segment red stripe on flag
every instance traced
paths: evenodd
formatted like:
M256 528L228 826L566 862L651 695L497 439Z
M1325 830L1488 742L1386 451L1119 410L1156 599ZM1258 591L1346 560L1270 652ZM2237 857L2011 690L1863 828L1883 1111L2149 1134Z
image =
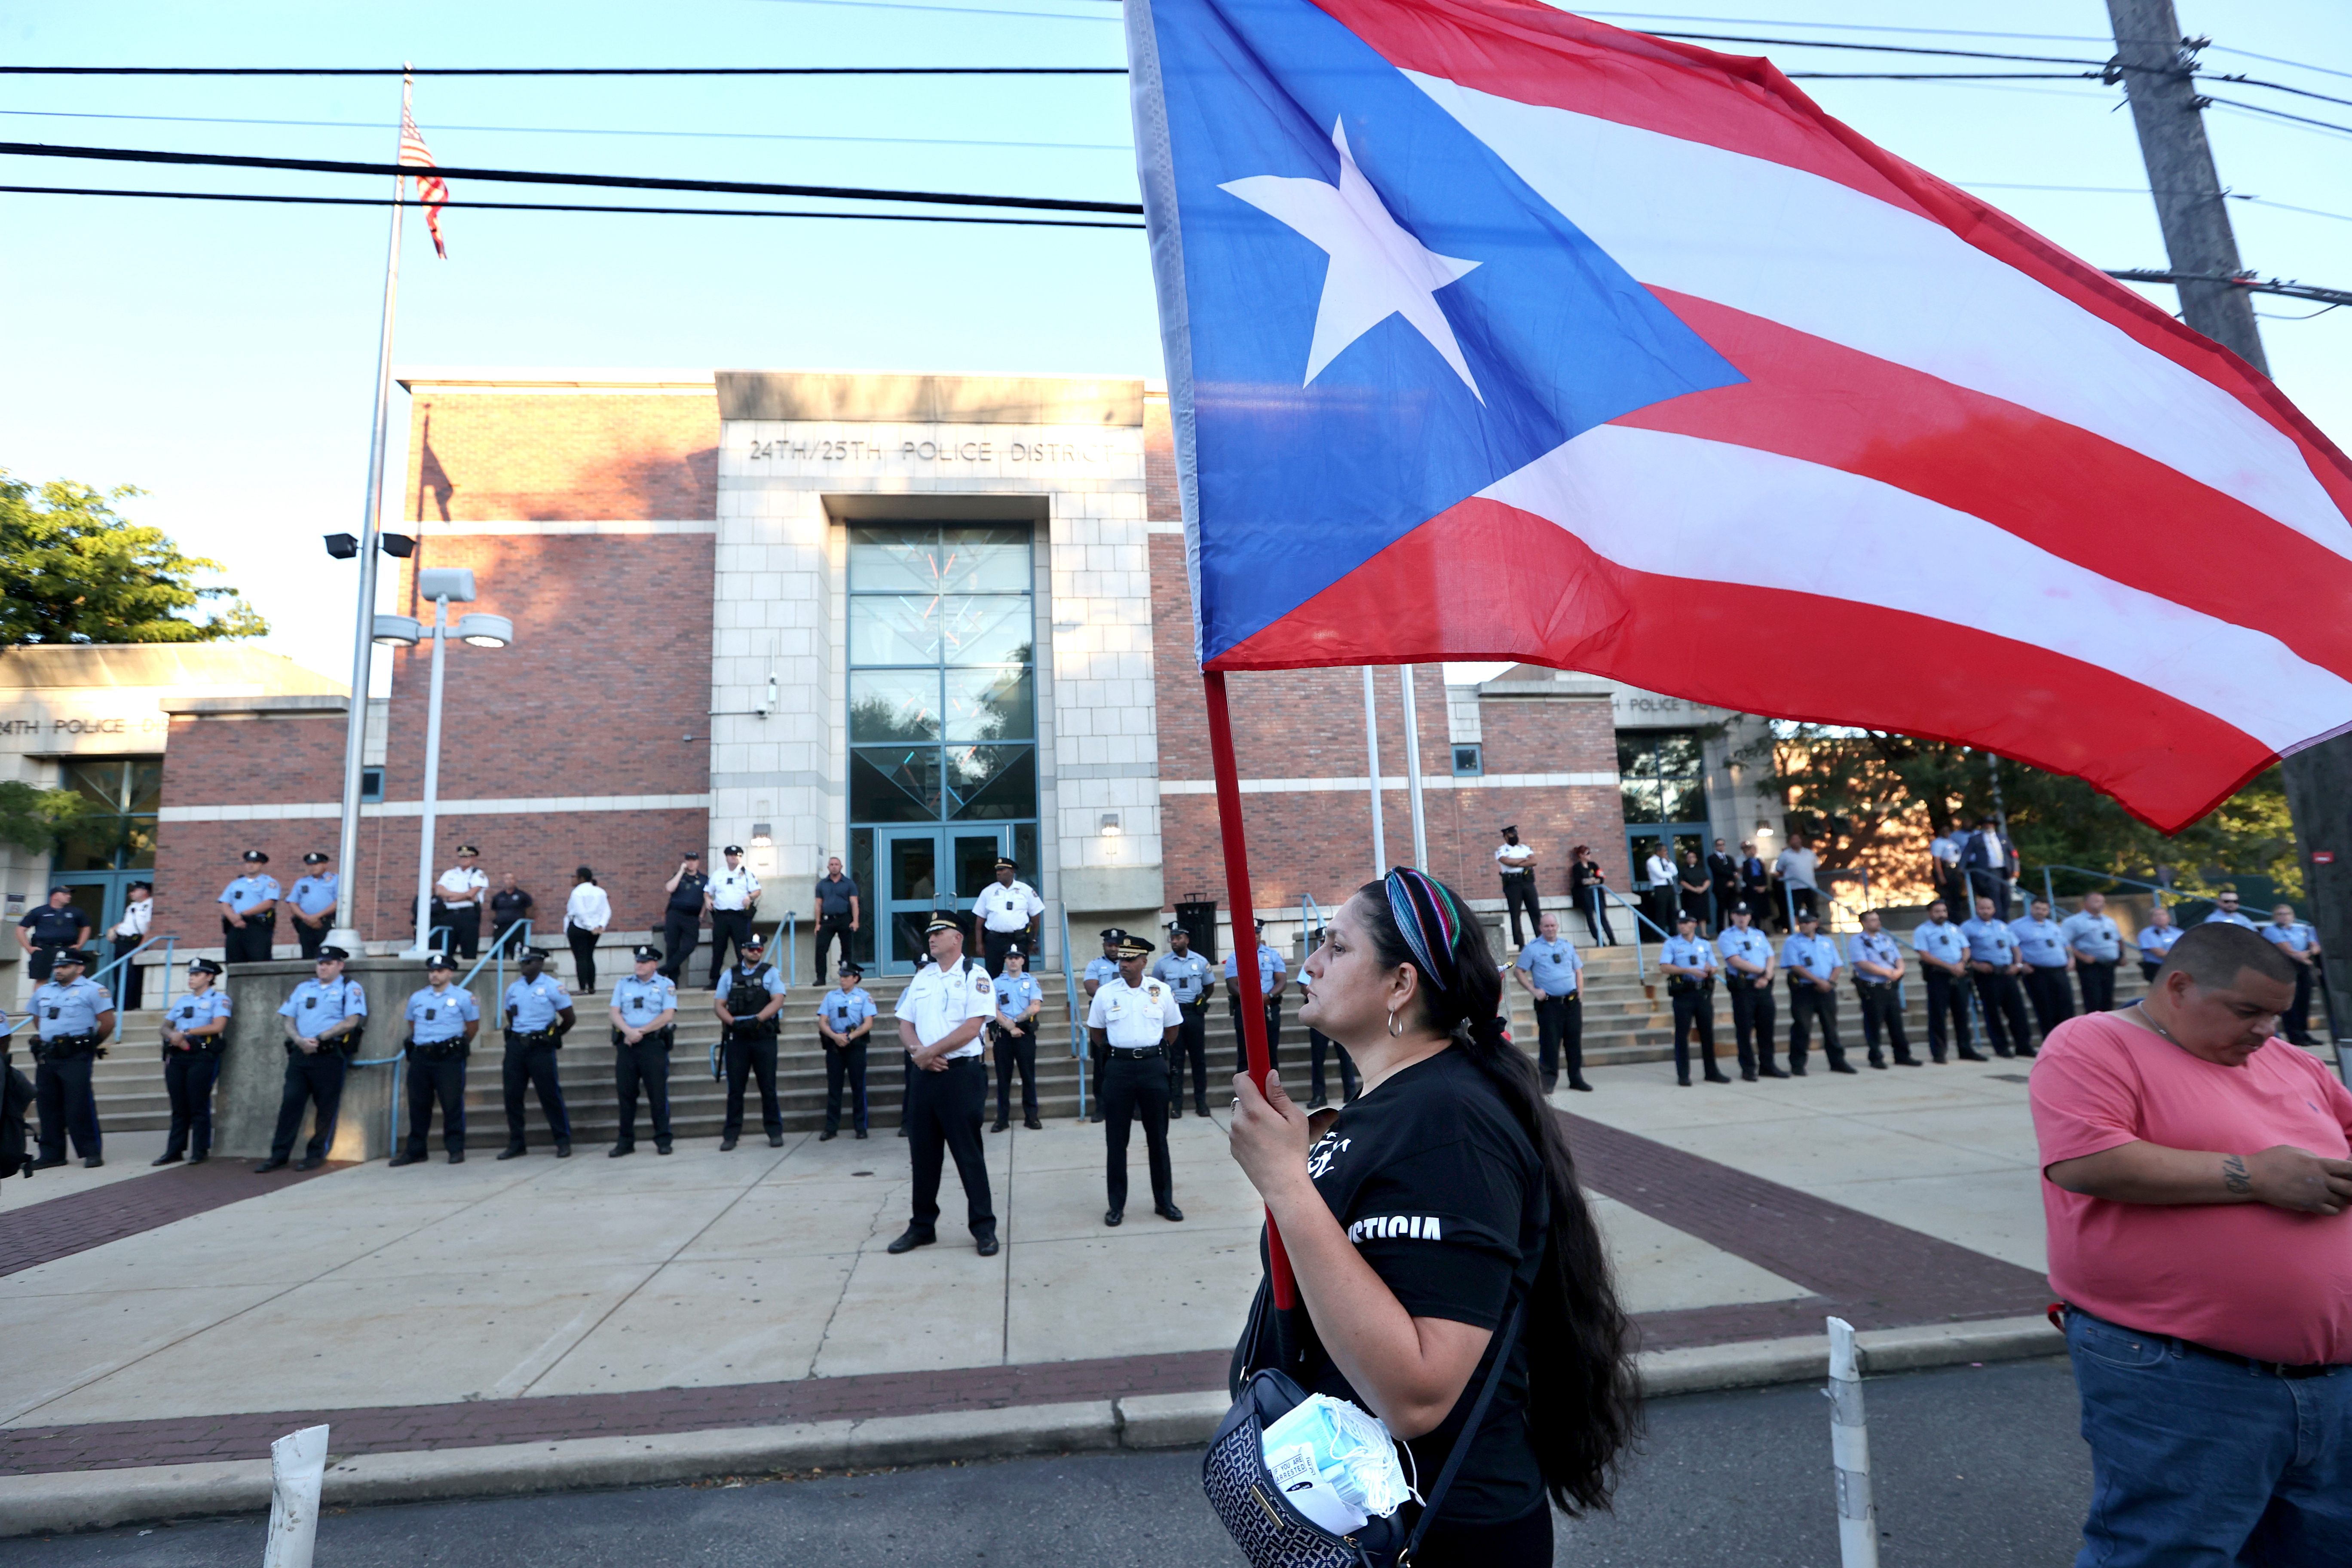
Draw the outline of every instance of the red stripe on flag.
M2252 507L2115 442L2044 415L1709 300L1654 288L1657 298L1751 380L1689 395L1626 414L1613 424L1709 439L1780 454L1873 479L1987 521L2101 575L2231 623L2264 629L2309 661L2352 679L2352 619L2292 613L2283 584L2324 601L2352 602L2352 562Z
M2034 765L2083 777L2163 831L2172 832L2210 810L2274 759L2263 742L2198 708L2100 668L1952 622L1811 594L1663 576L1622 568L1551 522L1497 502L1474 498L1439 515L1286 617L1211 662L1217 669L1259 669L1452 659L1515 659L1588 672L1734 710L1785 719L1883 729L1990 749ZM1801 672L1751 653L1760 639L1779 638L1812 651Z

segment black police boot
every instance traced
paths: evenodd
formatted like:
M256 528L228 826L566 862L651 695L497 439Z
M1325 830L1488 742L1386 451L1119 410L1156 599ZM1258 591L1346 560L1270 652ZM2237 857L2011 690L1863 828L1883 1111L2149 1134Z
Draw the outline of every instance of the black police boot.
M608 1152L608 1158L617 1158L634 1154L634 1142L616 1142L616 1144Z
M989 1130L992 1133L1002 1133L1007 1131L1010 1124L1008 1121L1000 1118L992 1123Z
M838 1129L825 1129L819 1135L819 1142L831 1141L838 1137Z
M150 1163L152 1166L161 1166L182 1162L183 1156L179 1151L168 1151Z
M1985 1056L1970 1047L1963 1047L1957 1053L1957 1059L1967 1062L1983 1063L1989 1060Z
M1165 1204L1155 1205L1155 1213L1164 1219L1173 1222L1181 1222L1184 1217L1182 1211L1172 1201Z
M720 1146L720 1152L732 1152L738 1145L738 1139L734 1136L730 1135L723 1138Z
M289 1159L283 1156L273 1156L267 1161L253 1167L254 1173L266 1173L286 1168L289 1163ZM59 1160L53 1163L63 1163Z
M294 1168L299 1172L307 1172L322 1167L327 1162L324 1156L308 1156L295 1164Z
M1887 1065L1879 1050L1873 1049L1867 1055L1868 1064L1872 1068L1879 1070L1885 1070Z
M767 1135L768 1145L772 1148L779 1148L782 1146L784 1141L782 1132L772 1132Z
M1195 1112L1199 1117L1207 1118L1211 1115L1210 1110L1204 1098L1197 1098L1195 1105ZM1034 1119L1026 1124L1034 1128L1036 1124Z
M85 1168L98 1168L102 1166L104 1163L102 1157L93 1154L84 1159L83 1163Z
M496 1158L500 1162L524 1156L527 1152L526 1146L521 1142L509 1144Z
M1829 1070L1833 1073L1852 1075L1856 1074L1856 1069L1851 1064L1844 1061L1833 1061L1830 1064Z
M447 1151L446 1163L450 1164L463 1163L465 1160L465 1154L462 1148Z
M387 1168L396 1168L423 1162L425 1156L404 1151L390 1158ZM282 1164L286 1163L282 1160L276 1163Z
M189 1155L186 1163L192 1165L207 1163L210 1157L209 1152L200 1152Z
M1585 1092L1594 1092L1593 1086L1580 1077L1571 1079L1569 1085L1570 1089L1573 1091Z
M866 1140L869 1136L869 1131L863 1128L855 1129L855 1137L858 1140Z
M559 1139L555 1145L556 1157L561 1158L569 1158L572 1152L570 1141L566 1139Z
M1710 1065L1704 1076L1706 1082L1726 1084L1731 1082L1730 1079Z
M1123 1223L1123 1210L1119 1208L1110 1208L1105 1212L1105 1224L1108 1226L1118 1226Z
M902 1254L919 1247L933 1245L937 1238L935 1233L925 1232L910 1226L907 1230L887 1246L886 1251L893 1255Z
M1043 1131L1042 1122L1034 1116L1031 1116L1024 1119L1024 1129L1034 1131Z
M997 1237L993 1231L975 1236L976 1251L980 1257L992 1257L1000 1250L1000 1245Z
M673 1141L668 1138L656 1139L656 1154L666 1156L671 1154L673 1151Z

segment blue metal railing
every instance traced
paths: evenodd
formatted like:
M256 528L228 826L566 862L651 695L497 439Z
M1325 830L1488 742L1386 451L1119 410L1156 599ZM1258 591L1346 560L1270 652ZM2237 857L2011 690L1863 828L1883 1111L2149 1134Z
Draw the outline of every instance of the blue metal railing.
M532 926L530 920L525 919L506 927L495 936L488 951L480 955L457 983L459 989L469 989L472 982L485 965L495 963L494 985L498 1006L502 1008L505 991L504 966L507 949L510 946L528 946Z
M1633 917L1635 921L1634 939L1631 944L1635 952L1637 963L1637 980L1646 984L1646 962L1640 928L1645 925L1657 933L1662 942L1668 934L1635 905L1615 890L1603 884L1596 883L1589 885L1605 894Z
M166 957L162 966L164 976L163 997L156 1004L159 1008L168 1007L177 935L169 933L149 938L129 952L118 957L88 977L101 984L107 975L120 970L112 988L117 1010L121 1010L126 995L131 960L159 942L166 945Z
M1061 929L1061 951L1064 966L1066 996L1072 1028L1072 1055L1080 1062L1078 1118L1083 1121L1088 1114L1087 1102L1090 1055L1085 1022L1086 1014L1080 1003L1076 968L1072 955L1071 938L1066 905L1058 905Z

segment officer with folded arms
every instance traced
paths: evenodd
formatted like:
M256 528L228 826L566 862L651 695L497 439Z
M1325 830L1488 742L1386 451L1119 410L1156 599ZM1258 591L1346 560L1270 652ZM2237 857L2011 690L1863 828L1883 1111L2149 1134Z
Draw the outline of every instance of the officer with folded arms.
M441 874L435 886L435 895L442 908L444 920L450 929L451 950L456 956L468 960L478 957L482 908L488 896L488 878L478 867L479 851L475 845L464 844L457 847L457 864Z
M982 965L964 956L962 926L950 912L940 911L927 925L926 937L932 963L916 974L899 996L897 1033L912 1066L906 1116L913 1184L910 1225L886 1250L894 1255L935 1243L943 1158L951 1152L966 1194L968 1226L981 1256L992 1256L1000 1250L981 1132L987 1084L982 1030L997 1010L993 984Z
M57 955L66 949L82 947L91 929L88 916L70 901L70 889L61 886L51 888L46 904L23 916L16 936L27 958L27 976L37 983L49 979Z
M1856 988L1870 1067L1883 1070L1887 1066L1880 1046L1883 1029L1897 1066L1924 1066L1911 1052L1897 988L1905 974L1905 963L1896 939L1883 931L1881 915L1874 910L1864 913L1861 931L1848 939L1846 954Z
M197 959L190 965L187 991L167 1008L161 1030L163 1068L172 1115L165 1151L151 1163L160 1166L183 1161L196 1164L208 1161L212 1127L211 1100L231 1005L226 993L215 987L223 966L208 959Z
M1686 906L1676 914L1677 933L1662 943L1660 964L1666 973L1675 1024L1675 1058L1678 1086L1691 1088L1689 1037L1695 1028L1704 1055L1704 1077L1710 1084L1731 1081L1718 1068L1713 1034L1715 985L1719 955L1708 942L1698 936L1699 911Z
M268 863L269 856L257 848L243 852L246 872L227 884L217 901L221 909L226 963L264 962L270 960L277 906L283 893L276 879L259 868Z
M710 989L718 992L730 944L740 963L752 936L752 924L761 890L758 877L742 862L743 851L741 845L727 845L723 850L724 866L709 883L711 928Z
M1761 1076L1784 1079L1789 1075L1774 1064L1776 1007L1771 984L1776 963L1769 939L1754 926L1755 905L1742 899L1732 903L1727 913L1727 928L1717 936L1717 944L1730 1000L1742 1081L1753 1082Z
M1098 989L1088 1008L1087 1026L1094 1048L1108 1060L1104 1087L1108 1165L1107 1226L1121 1225L1128 1189L1127 1152L1131 1123L1139 1117L1145 1131L1155 1213L1172 1222L1184 1219L1172 1196L1172 1169L1168 1142L1168 1089L1164 1056L1182 1020L1171 988L1143 973L1153 943L1129 936L1118 946L1119 974Z
M1547 1095L1555 1090L1563 1055L1571 1090L1591 1091L1581 1071L1581 1026L1580 973L1583 962L1572 944L1559 936L1558 914L1548 912L1538 916L1537 939L1522 946L1510 973L1531 994L1538 1025L1540 1086Z
M558 1074L556 1053L578 1020L572 998L558 980L544 972L550 951L532 946L518 952L519 976L508 987L500 1005L505 1037L501 1067L503 1102L510 1139L497 1159L505 1161L526 1153L524 1093L527 1085L535 1088L560 1159L571 1154L571 1127Z
M866 1079L867 1058L873 1022L878 1012L872 997L861 985L863 967L845 958L839 968L837 987L825 993L818 1006L817 1021L824 1051L827 1089L826 1120L819 1142L830 1141L838 1136L842 1117L845 1081L851 1089L855 1137L867 1139L869 1123Z
M2069 980L2074 960L2060 926L2051 919L2052 908L2047 900L2037 897L2030 900L2028 915L2011 923L2017 939L2020 955L2027 965L2022 984L2032 1007L2039 1035L2045 1039L2057 1025L2074 1016L2073 990Z
M1023 942L1012 941L1000 945L997 961L1003 968L992 982L997 999L997 1014L988 1027L997 1068L997 1115L990 1131L1000 1133L1008 1130L1012 1081L1017 1068L1021 1080L1024 1128L1042 1131L1035 1081L1036 1024L1045 1000L1042 986L1026 970L1027 949Z
M1948 905L1938 898L1928 905L1928 919L1913 931L1912 947L1921 961L1926 978L1929 1052L1935 1064L1946 1063L1948 1016L1959 1060L1979 1062L1986 1059L1972 1047L1968 995L1968 942L1959 926L1949 919Z
M2010 925L1997 918L1995 900L1984 894L1976 898L1977 915L1958 927L1969 948L1968 965L1994 1053L2002 1058L2036 1055L2028 1032L2019 978L2026 967L2019 952L2016 934Z
M438 1100L443 1116L443 1142L448 1163L463 1163L465 1141L464 1089L467 1059L479 1026L479 1008L469 991L454 986L457 960L437 952L427 960L427 986L412 994L404 1009L410 1036L405 1045L409 1121L404 1150L388 1163L394 1168L425 1160L435 1100Z
M1819 915L1800 905L1796 920L1797 930L1785 941L1780 959L1790 991L1790 1074L1805 1077L1810 1025L1817 1020L1822 1032L1823 1055L1832 1073L1853 1074L1857 1070L1847 1063L1836 1030L1836 972L1844 965L1833 942L1818 934Z
M2121 932L2116 921L2105 913L2105 894L2095 890L2084 896L2078 910L2060 922L2060 931L2071 954L2082 991L2083 1010L2087 1013L2109 1012L2115 1006L2115 973L2121 953Z
M672 1153L668 1090L669 1054L673 1044L677 1001L675 983L661 969L663 951L648 944L634 949L634 974L615 983L607 1013L613 1026L619 1124L617 1140L607 1157L621 1157L634 1153L635 1110L641 1087L646 1100L658 1154Z
M302 857L306 871L287 895L286 904L292 916L293 929L304 960L314 962L331 926L339 898L339 874L324 869L331 857L314 849Z
M1019 943L1024 953L1034 953L1037 949L1036 930L1045 906L1032 886L1018 879L1018 864L1009 857L1000 857L994 864L992 882L975 899L972 912L981 928L984 965L992 974L1002 974L1002 958L1012 944Z
M1193 1081L1196 1113L1202 1118L1209 1116L1205 1058L1205 1001L1216 980L1207 958L1192 950L1190 931L1179 924L1169 929L1170 952L1154 962L1149 973L1171 989L1183 1019L1169 1056L1171 1117L1181 1118L1184 1066L1189 1059Z
M280 1105L268 1159L252 1169L259 1174L287 1167L306 1109L313 1110L312 1133L299 1169L308 1171L322 1165L332 1144L348 1062L368 1016L367 999L360 984L342 975L347 952L337 946L322 945L315 961L314 978L298 985L278 1010L288 1058L283 1079Z
M770 1147L782 1146L782 1115L776 1085L780 1025L777 1019L787 995L788 984L777 967L764 962L764 940L754 931L738 939L737 962L716 985L715 1011L723 1026L722 1057L728 1088L720 1152L735 1150L742 1129L746 1079L756 1072L761 1100L763 1127Z
M35 1084L38 1122L37 1170L65 1165L68 1136L87 1169L102 1166L101 1138L92 1087L94 1066L117 1022L113 1004L102 987L85 977L92 955L74 946L56 952L49 979L34 991L31 1001L37 1035L31 1047L36 1062Z

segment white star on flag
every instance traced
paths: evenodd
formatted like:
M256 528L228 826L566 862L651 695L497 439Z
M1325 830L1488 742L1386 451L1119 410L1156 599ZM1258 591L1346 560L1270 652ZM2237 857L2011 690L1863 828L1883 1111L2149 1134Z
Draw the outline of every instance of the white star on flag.
M1281 221L1326 251L1329 258L1303 386L1345 349L1392 314L1401 316L1426 339L1483 404L1483 397L1434 293L1481 264L1433 253L1395 220L1352 158L1341 121L1335 121L1333 142L1341 162L1337 186L1315 179L1264 175L1227 182L1219 187Z

